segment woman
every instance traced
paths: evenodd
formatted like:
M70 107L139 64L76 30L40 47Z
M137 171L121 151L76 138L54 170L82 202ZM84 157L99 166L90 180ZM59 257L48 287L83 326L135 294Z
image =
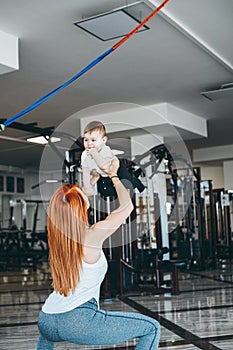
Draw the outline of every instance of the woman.
M54 290L47 299L39 315L38 325L40 333L36 350L49 350L54 348L54 342L66 341L84 345L111 345L135 338L139 338L136 350L157 350L159 341L160 329L158 322L141 314L126 312L107 312L99 309L99 297L100 287L107 270L107 262L102 250L103 242L112 235L130 214L133 209L133 204L127 191L116 174L119 167L119 161L114 159L106 173L110 178L116 190L119 201L119 207L107 216L105 220L100 221L89 227L87 217L88 199L79 186L66 184L56 190L50 202L48 217L48 238L50 253L50 264Z

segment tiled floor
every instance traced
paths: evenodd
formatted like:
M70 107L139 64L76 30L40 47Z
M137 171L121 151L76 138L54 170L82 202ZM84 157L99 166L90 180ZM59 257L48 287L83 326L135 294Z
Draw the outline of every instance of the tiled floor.
M180 287L181 293L177 296L170 295L132 296L121 300L117 299L107 303L101 302L101 308L105 309L141 312L148 314L158 320L161 325L161 338L159 350L192 350L196 349L213 350L221 349L228 350L233 350L233 276L232 265L220 265L217 270L189 272L180 272ZM0 271L0 350L35 350L38 335L37 322L38 313L44 301L51 289L51 282L47 264L45 262L36 273L27 269L4 271ZM83 349L107 349L130 350L135 349L136 340L127 343L119 344L114 347L99 347L81 346L65 343L56 343L55 350Z

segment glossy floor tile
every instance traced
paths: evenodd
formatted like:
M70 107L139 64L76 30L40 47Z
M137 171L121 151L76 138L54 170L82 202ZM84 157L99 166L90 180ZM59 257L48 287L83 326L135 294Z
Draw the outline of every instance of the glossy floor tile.
M213 350L233 350L233 274L232 267L229 263L222 266L220 264L216 270L194 271L180 271L179 275L180 283L180 294L175 296L170 294L158 295L130 295L120 300L115 298L110 302L101 302L101 308L110 310L142 312L158 320L161 325L161 338L159 350L192 350L196 349ZM17 269L9 271L0 271L0 350L35 350L38 335L37 322L38 314L45 299L51 290L51 280L47 263L44 263L36 272L26 269ZM81 349L85 350L104 349L133 350L136 345L136 339L131 341L111 347L81 346L64 342L56 344L55 349L66 350Z

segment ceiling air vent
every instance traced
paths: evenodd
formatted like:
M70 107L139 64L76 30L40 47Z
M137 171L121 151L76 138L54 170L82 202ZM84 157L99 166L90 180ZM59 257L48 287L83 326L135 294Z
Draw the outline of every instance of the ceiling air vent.
M125 36L145 18L151 10L149 6L142 1L139 1L132 4L121 7L108 12L102 13L79 21L74 23L78 27L98 38L104 41L111 40L116 38ZM150 28L145 25L137 32L148 30Z
M222 84L219 89L212 90L208 91L201 92L201 95L212 101L219 100L217 99L229 98L229 97L233 98L233 83L229 83L225 84Z

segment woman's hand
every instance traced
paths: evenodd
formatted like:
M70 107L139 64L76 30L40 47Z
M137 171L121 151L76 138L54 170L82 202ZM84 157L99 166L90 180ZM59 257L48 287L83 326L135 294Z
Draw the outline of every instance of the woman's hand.
M114 157L110 164L110 165L107 169L103 170L110 178L113 176L117 176L117 172L119 168L119 161L117 157Z

